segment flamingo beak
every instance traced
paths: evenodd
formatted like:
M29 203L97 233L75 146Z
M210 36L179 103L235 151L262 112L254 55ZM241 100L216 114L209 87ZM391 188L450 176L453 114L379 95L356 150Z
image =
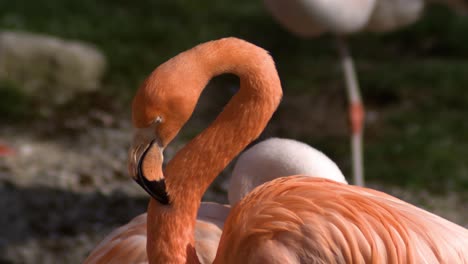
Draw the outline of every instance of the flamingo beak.
M159 138L154 136L154 130L146 128L144 129L137 129L134 135L134 140L129 152L128 169L131 176L146 192L163 205L169 205L169 195L167 194L165 180L162 170L163 158L163 152L164 148L160 142Z
M137 170L137 174L135 180L148 194L160 203L164 205L169 205L170 203L169 196L166 189L165 179L162 173L158 173L157 177L151 180L148 179L145 175L145 171L150 171L150 173L158 172L151 168L146 168L148 167L147 163L155 161L156 160L150 158L146 159L147 155L152 156L152 152L156 152L160 154L161 160L160 166L162 163L162 151L159 146L155 146L155 140L153 140L148 146L142 155L138 162ZM154 164L149 164L152 168ZM158 166L158 164L155 165Z

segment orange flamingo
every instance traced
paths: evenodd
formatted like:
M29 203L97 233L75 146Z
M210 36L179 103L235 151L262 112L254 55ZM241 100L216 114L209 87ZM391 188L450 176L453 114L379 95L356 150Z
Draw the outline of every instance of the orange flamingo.
M137 137L130 150L129 173L151 196L147 218L148 223L147 254L150 263L200 263L195 250L195 224L201 197L209 185L225 166L244 148L261 133L280 102L282 92L279 79L272 59L263 49L239 39L228 38L202 44L173 58L160 66L146 79L134 98L132 115ZM271 181L256 188L232 209L226 221L214 263L352 263L468 263L468 231L462 227L386 194L366 188L351 186L329 180L300 176L291 176ZM163 174L163 150L176 135L192 113L201 92L212 77L227 72L240 76L240 89L212 124L183 148L167 165Z
M345 183L344 177L336 164L321 152L303 143L290 139L272 138L257 144L239 156L232 174L229 190L230 204L233 205L257 186L272 179L301 172L305 174L318 176L323 175L330 179ZM111 263L115 262L136 263L148 263L146 252L147 230L147 214L145 213L136 217L127 224L110 233L90 254L84 263ZM203 202L198 212L195 228L195 247L200 263L212 263L215 257L224 222L229 212L229 206L213 203Z

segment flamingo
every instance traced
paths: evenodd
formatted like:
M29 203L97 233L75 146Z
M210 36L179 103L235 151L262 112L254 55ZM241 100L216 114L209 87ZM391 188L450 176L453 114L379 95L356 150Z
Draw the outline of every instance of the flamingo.
M301 172L305 174L326 178L340 182L347 183L337 165L324 154L304 143L292 139L276 138L270 138L257 144L239 156L232 173L229 191L230 204L234 205L251 190L269 180ZM127 224L110 233L90 254L84 263L111 263L115 262L134 263L148 263L146 252L147 228L147 214L143 213L132 220ZM227 205L223 205L207 202L202 202L197 215L197 221L195 225L195 246L200 263L212 263L215 257L225 219L231 208ZM250 177L256 177L252 183ZM236 186L244 186L241 190ZM273 151L276 155L270 155Z
M230 204L232 207L256 187L268 181L281 177L300 174L324 178L347 184L346 180L338 166L322 152L304 143L292 139L280 138L270 138L255 145L240 155L233 169L229 187L228 196Z
M365 113L353 60L344 36L360 31L383 32L393 31L413 23L421 17L426 2L442 3L458 11L464 12L468 11L468 2L464 0L349 0L345 1L337 0L264 0L265 7L283 27L294 34L305 38L316 37L328 31L334 34L344 76L349 104L349 118L351 126L351 144L353 171L353 180L356 185L364 186L364 172L362 144L363 139L364 117Z
M136 263L148 263L146 250L147 232L147 213L142 213L125 225L118 228L105 237L103 241L99 243L89 255L84 262L85 264ZM197 220L195 230L195 235L197 255L201 263L212 263L214 259L223 227L224 222L230 210L230 206L209 202L202 202L197 215Z
M195 250L195 229L197 213L202 195L211 183L230 161L261 133L279 104L282 96L280 81L273 61L266 51L250 43L234 38L227 38L201 44L167 61L154 70L137 91L132 103L132 118L137 139L130 148L129 173L150 195L147 218L147 251L149 263L200 263ZM225 222L214 263L468 263L468 230L437 216L384 193L362 187L349 185L325 179L296 175L273 180L257 187L232 208ZM179 151L162 171L163 150L173 139L192 114L202 90L211 78L224 73L233 73L240 77L240 89L227 104L215 121Z

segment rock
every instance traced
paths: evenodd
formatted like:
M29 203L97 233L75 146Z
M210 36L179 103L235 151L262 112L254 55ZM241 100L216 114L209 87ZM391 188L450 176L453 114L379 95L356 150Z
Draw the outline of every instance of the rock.
M51 36L21 32L0 32L0 80L11 82L24 94L38 102L40 106L51 107L62 104L68 101L80 92L93 91L98 88L106 68L106 60L104 55L94 47L84 42L64 40Z

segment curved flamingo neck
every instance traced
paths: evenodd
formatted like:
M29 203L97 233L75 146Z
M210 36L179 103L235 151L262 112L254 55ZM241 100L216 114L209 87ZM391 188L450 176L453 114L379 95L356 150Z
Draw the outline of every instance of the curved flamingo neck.
M148 252L150 262L167 263L187 263L193 258L194 228L197 212L203 194L214 179L227 165L230 161L252 141L259 136L279 104L282 94L280 81L272 59L263 49L241 40L229 38L200 45L189 51L181 54L175 58L179 65L194 76L186 76L192 83L186 83L185 89L190 90L189 94L197 96L196 101L210 79L217 75L225 73L232 73L238 75L240 79L240 90L229 102L221 113L212 124L180 150L167 166L165 170L165 175L167 187L171 201L171 206L163 206L151 198L148 211ZM179 72L176 68L174 72Z

